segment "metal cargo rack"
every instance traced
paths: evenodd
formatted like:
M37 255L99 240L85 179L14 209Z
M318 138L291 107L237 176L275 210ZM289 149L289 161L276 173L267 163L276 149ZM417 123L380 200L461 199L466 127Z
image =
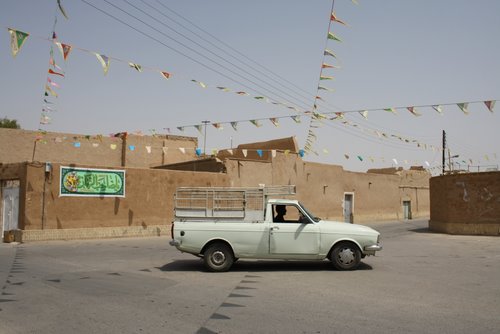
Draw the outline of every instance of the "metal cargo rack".
M225 219L251 221L264 220L264 213L265 203L268 197L273 196L287 196L295 194L295 185L287 185L285 186L271 186L247 188L207 187L182 187L177 189L174 203L175 217L182 219L188 219L186 218L201 220L209 218L212 219Z

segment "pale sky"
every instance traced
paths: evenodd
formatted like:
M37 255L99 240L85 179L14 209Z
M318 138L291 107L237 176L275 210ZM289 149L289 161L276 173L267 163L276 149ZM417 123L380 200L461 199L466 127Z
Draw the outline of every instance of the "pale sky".
M69 19L62 16L55 0L0 0L0 24L4 32L0 36L0 97L2 101L0 116L18 120L23 129L95 135L123 132L151 134L155 132L197 137L203 148L203 135L193 126L208 121L221 124L223 129L207 126L206 152L246 143L295 136L302 149L310 132L316 137L312 148L319 154L306 154L304 160L345 166L345 170L362 171L372 168L419 165L433 168L434 175L440 172L442 130L446 131L450 151L462 165L498 166L500 159L499 103L491 113L483 102L500 99L500 19L500 0L430 0L412 1L390 0L359 0L357 5L348 0L335 0L335 15L348 25L332 22L329 30L343 41L327 40L332 2L328 0L213 1L121 0L61 0ZM48 74L51 44L47 39L51 36L55 15L58 41L74 47L65 62L54 45L54 58L65 74L65 78ZM318 127L310 128L309 118L302 113L312 109L316 95L320 97L317 112L330 118L337 112L346 112L343 119L324 119ZM30 33L16 58L11 55L8 27ZM93 52L111 57L107 76ZM47 77L53 81L51 88L59 97L48 96L49 106L43 101ZM42 109L48 107L58 110L50 113L50 124L40 124ZM323 69L322 76L331 76L334 80L319 80L321 67L324 62L341 68ZM461 111L456 103L468 103L468 115ZM411 114L405 107L417 106L418 117ZM141 65L142 73L130 67L128 61ZM336 58L324 56L325 48L334 51ZM160 70L172 74L168 80L160 76ZM431 105L442 105L443 113L436 112ZM258 128L248 121L258 119L262 126ZM299 124L290 117L301 113ZM269 118L278 118L278 126L273 125ZM358 111L368 110L366 120ZM318 84L334 91L318 90ZM382 110L393 107L396 114ZM236 132L229 122L237 122Z

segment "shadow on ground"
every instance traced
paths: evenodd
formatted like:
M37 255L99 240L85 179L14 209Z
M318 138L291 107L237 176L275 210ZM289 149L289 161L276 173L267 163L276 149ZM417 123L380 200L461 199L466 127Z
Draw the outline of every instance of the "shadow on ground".
M330 261L294 261L272 260L239 260L231 267L230 272L276 272L280 271L284 272L289 271L337 271L333 266ZM164 272L175 271L200 271L207 272L202 259L194 259L192 260L176 260L156 268ZM356 270L372 270L373 268L369 265L363 262L362 261Z

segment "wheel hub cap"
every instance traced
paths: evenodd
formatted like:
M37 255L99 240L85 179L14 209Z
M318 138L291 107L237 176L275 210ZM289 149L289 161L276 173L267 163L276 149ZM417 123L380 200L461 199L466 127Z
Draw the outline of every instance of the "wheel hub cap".
M212 260L214 264L219 265L223 264L224 263L226 259L224 253L220 251L217 251L212 254Z
M354 252L350 249L346 248L348 249L344 249L339 252L339 260L344 264L348 264L352 263L355 259L355 257Z

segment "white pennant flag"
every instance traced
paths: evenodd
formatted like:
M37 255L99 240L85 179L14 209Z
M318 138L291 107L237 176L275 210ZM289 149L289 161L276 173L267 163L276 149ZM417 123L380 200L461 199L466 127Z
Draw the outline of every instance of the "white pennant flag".
M242 149L242 154L243 152L244 157L247 157L247 149Z

